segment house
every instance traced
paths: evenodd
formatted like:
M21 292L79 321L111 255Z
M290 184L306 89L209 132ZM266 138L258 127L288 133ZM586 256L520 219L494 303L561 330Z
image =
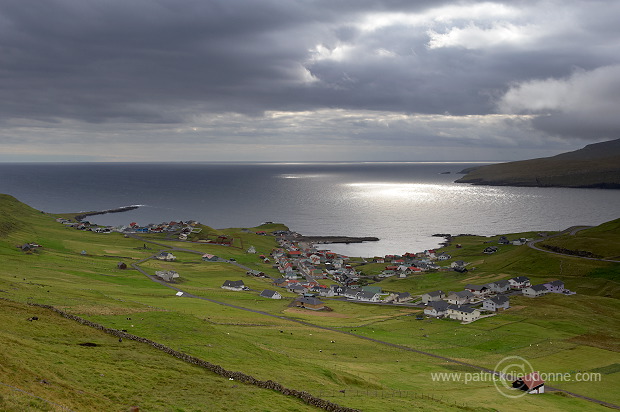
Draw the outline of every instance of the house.
M487 296L490 292L490 289L486 286L485 285L481 285L467 284L464 288L469 291L476 297L483 297Z
M509 300L507 296L499 295L494 297L484 300L482 305L482 309L485 310L494 312L500 309L504 309L504 310L509 308Z
M282 297L277 291L269 290L265 289L267 290L263 290L260 294L261 297L273 299L282 299Z
M382 277L390 277L395 275L397 273L393 270L385 270L380 274L377 276Z
M484 254L492 254L498 251L498 247L496 246L487 246L483 251Z
M209 261L213 262L218 261L219 258L217 256L210 254L206 254L202 255L202 260L205 261Z
M454 262L449 266L454 269L461 267L465 267L466 263L464 261L460 260Z
M287 290L294 293L301 294L305 293L307 289L301 285L297 283L293 283L288 285Z
M178 273L174 271L156 271L155 274L160 278L167 282L171 282L175 279L179 277Z
M126 263L122 262L118 262L117 264L117 268L122 270L127 269L127 267Z
M522 289L522 292L524 296L533 297L537 297L542 296L548 293L548 289L543 284L539 284L537 285L533 285Z
M506 292L510 290L510 284L508 280L498 280L500 281L493 282L486 285L490 290L491 292L498 293L502 293Z
M247 275L258 277L265 277L265 273L261 271L255 270L249 270L246 272L246 276Z
M380 299L380 295L381 294L370 291L361 291L356 294L355 299L360 301L369 302L378 302L382 299Z
M331 288L334 294L338 296L343 294L345 289L345 288L339 285L331 285Z
M472 322L480 318L480 310L462 306L452 304L448 306L446 313L449 318L459 320L463 322Z
M564 287L564 282L560 280L556 280L544 284L544 285L550 293L564 293L565 288Z
M313 297L302 297L295 300L295 304L297 307L301 307L307 309L316 310L320 310L325 308L325 306L323 302Z
M425 305L430 303L428 302L439 301L445 298L445 293L440 290L436 290L438 291L429 292L422 295L422 301Z
M448 302L442 301L431 301L428 305L424 310L424 314L429 316L438 318L446 316L447 310L450 305Z
M349 298L354 299L359 291L358 289L347 288L343 291L342 295L343 295L347 298Z
M460 305L468 303L470 303L474 296L470 291L464 290L465 291L455 292L450 292L447 297L448 304L449 303L455 305Z
M396 303L404 303L413 300L413 296L411 296L411 294L407 292L400 292L392 295L394 295L393 301Z
M172 261L176 260L176 258L172 253L168 252L161 252L160 254L155 257L159 260Z
M362 285L361 290L367 292L371 292L379 294L382 293L382 288L379 286L363 286Z
M311 288L311 292L316 293L320 296L323 297L333 297L335 294L333 290L331 288L320 285L319 286L315 286Z
M246 289L246 288L243 281L242 280L234 281L226 280L222 286L220 287L222 288L235 291L241 291Z
M256 254L256 250L254 246L250 246L247 251L248 254Z
M519 277L512 278L508 280L510 284L511 289L521 290L531 285L529 278L528 278L524 276L517 276Z
M287 279L281 278L277 278L279 279L276 279L271 283L275 286L282 287L286 287L288 284L286 280Z
M504 244L505 245L510 244L510 242L507 238L506 236L502 236L498 239L498 243L500 244Z
M443 261L451 259L451 255L448 254L444 252L437 255L436 256L437 260Z
M321 257L315 254L312 254L309 258L309 259L313 265L319 265L321 262Z
M544 393L544 380L542 380L539 372L533 372L529 374L519 378L512 383L512 387L524 391L528 392L530 394L540 394Z

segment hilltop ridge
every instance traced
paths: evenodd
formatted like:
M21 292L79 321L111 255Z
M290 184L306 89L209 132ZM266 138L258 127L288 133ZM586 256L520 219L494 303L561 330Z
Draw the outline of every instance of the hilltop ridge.
M469 183L479 185L514 186L564 187L620 189L620 139L590 144L579 150L560 154L552 157L542 158L488 165L464 170L465 176L455 181L459 183Z

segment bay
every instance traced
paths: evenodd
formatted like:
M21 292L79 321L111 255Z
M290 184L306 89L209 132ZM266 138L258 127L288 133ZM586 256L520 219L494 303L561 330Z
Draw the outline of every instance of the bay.
M620 191L595 189L533 188L479 186L452 183L459 177L458 172L474 163L436 163L399 162L395 163L48 163L0 163L0 192L9 194L37 209L54 213L98 210L141 204L138 210L89 218L98 224L119 225L135 221L141 224L193 219L215 228L234 227L252 227L266 221L283 222L293 230L309 235L377 236L381 241L346 245L328 245L332 250L353 256L369 256L420 251L437 246L443 239L431 236L436 233L489 235L536 230L561 230L573 225L596 225L619 217Z

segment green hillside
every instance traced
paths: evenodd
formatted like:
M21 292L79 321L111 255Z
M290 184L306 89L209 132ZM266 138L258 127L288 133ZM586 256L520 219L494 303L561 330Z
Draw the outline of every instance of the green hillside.
M620 260L620 218L593 228L582 230L573 235L568 234L547 240L543 244L562 248L571 251L584 251L605 259Z
M26 303L47 304L109 328L123 330L219 366L311 394L343 406L369 411L547 410L556 411L608 410L590 401L555 392L515 399L504 397L495 390L492 382L433 381L431 373L478 372L473 368L429 355L443 356L490 369L506 356L524 356L537 368L551 372L604 371L602 382L548 382L553 386L620 405L620 396L615 389L620 383L620 347L620 283L611 274L618 265L544 253L522 246L502 246L495 255L483 255L484 244L498 239L473 236L459 238L447 249L455 258L470 262L468 273L440 272L378 282L385 289L419 294L437 288L460 290L467 283L480 283L523 274L536 282L562 278L577 295L554 295L532 300L520 296L510 300L513 307L504 313L465 325L453 320L415 320L422 309L403 306L378 306L323 299L333 311L315 312L288 307L294 295L284 291L282 301L259 298L260 290L273 288L268 279L247 276L244 269L227 262L203 262L200 255L210 253L274 275L278 272L258 257L277 245L273 236L261 236L254 232L277 230L280 224L245 229L223 229L216 232L235 238L243 247L183 242L160 235L146 235L136 238L74 230L8 196L1 196L1 222L7 229L0 237L0 344L3 348L0 365L0 410L126 410L133 405L151 411L253 410L262 411L306 410L311 407L294 397L223 378L211 372L183 362L145 344L117 338ZM176 270L181 276L173 286L191 293L199 298L178 297L173 290L130 268L133 263L152 276L158 270ZM617 222L578 233L613 240ZM243 280L250 290L236 293L219 287L226 280ZM177 261L142 260L173 247ZM25 252L15 246L34 241L43 247ZM124 271L116 267L121 259L131 266ZM256 247L257 255L245 252L250 245ZM531 233L508 236L535 236Z
M579 150L551 157L496 164L469 169L467 174L455 182L488 185L529 186L587 187L606 188L620 188L620 139L589 145Z

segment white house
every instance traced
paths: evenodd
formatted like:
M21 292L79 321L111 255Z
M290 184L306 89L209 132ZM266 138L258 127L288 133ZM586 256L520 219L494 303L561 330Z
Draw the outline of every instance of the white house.
M367 291L360 291L355 295L355 299L360 301L371 302L378 302L382 299L380 299L380 294L378 293Z
M433 317L437 317L437 318L446 316L447 310L450 304L444 301L431 301L428 305L424 310L425 315Z
M261 297L273 299L282 299L282 296L277 291L269 290L263 290L260 295Z
M162 279L167 282L170 282L179 277L178 273L174 271L156 271L155 274Z
M429 304L429 302L438 301L439 301L445 298L445 293L440 290L436 290L438 291L429 292L421 295L423 304Z
M490 290L486 285L482 285L466 284L465 289L469 291L476 297L483 297L487 296L490 292Z
M245 289L245 286L243 281L242 280L234 281L226 280L222 286L220 287L222 288L235 291L241 291Z
M486 285L490 290L491 292L498 293L502 293L507 292L511 289L510 284L508 280L498 280L500 281L493 282Z
M509 300L507 296L499 295L494 297L484 300L482 305L482 309L495 312L499 309L504 309L504 310L509 308Z
M411 294L407 292L399 292L391 295L394 295L393 301L397 303L402 303L407 302L413 300L413 296L411 296Z
M529 278L528 278L524 276L517 276L519 277L512 278L508 280L512 289L516 289L520 290L530 286L531 284Z
M447 316L453 319L459 320L465 322L472 322L480 318L480 310L452 304L447 307Z
M460 260L459 260L451 263L450 267L453 268L465 267L466 263L464 261Z
M548 289L544 285L540 284L536 285L533 285L529 287L522 289L522 292L524 296L533 297L537 297L542 296L548 293Z
M159 260L172 261L176 260L176 258L172 253L168 252L161 252L160 254L155 257Z
M544 387L544 381L541 377L541 374L537 371L529 373L529 374L519 378L512 383L512 387L526 392L529 394L541 394L545 392Z
M564 282L560 280L556 280L544 284L544 285L550 293L563 293L565 289L564 284Z
M347 298L356 298L356 296L359 291L358 289L347 288L343 291L342 295L343 295Z
M455 305L460 305L468 303L470 303L474 296L473 295L470 291L464 290L466 291L454 292L450 292L447 297L448 304L449 303Z

